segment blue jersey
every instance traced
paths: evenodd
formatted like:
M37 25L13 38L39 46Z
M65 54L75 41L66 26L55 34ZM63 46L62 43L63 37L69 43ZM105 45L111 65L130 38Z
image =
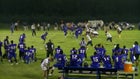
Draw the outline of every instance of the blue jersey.
M98 54L101 58L105 55L106 51L104 48L96 48L97 56Z
M60 68L65 66L66 60L66 56L63 54L59 54L57 58L56 64L53 66Z
M66 32L67 32L68 29L66 25L63 26L63 31Z
M73 61L77 61L78 59L78 54L71 54L70 56L70 60Z
M25 50L25 55L24 59L26 64L29 64L31 61L33 53L32 52L29 48L28 50Z
M2 56L2 49L1 49L3 44L4 43L0 42L0 56Z
M123 50L121 48L117 49L112 49L113 56L114 55L119 53Z
M25 50L25 57L31 57L33 53L32 52L29 48L28 50Z
M105 55L102 60L103 62L103 66L106 68L112 68L111 59L109 55Z
M135 45L134 48L135 55L136 54L140 54L140 46L139 45Z
M45 40L47 35L49 34L47 33L43 33L45 34L41 35L41 37L44 41Z
M21 34L19 38L19 42L24 42L26 37L25 34Z
M115 68L116 68L120 70L123 70L124 66L123 55L115 55L114 60L114 62L115 66L114 64Z
M121 53L122 49L120 48L118 49L112 49L112 56L113 62L115 60L115 56L119 53Z
M12 54L16 52L16 44L11 44L7 47L9 47L9 53Z
M125 62L127 59L127 55L125 54L121 54L122 58L122 62Z
M128 55L128 52L129 50L125 48L126 49L122 48L121 50L123 54Z
M135 60L136 60L134 50L134 48L130 48L130 59L133 64Z
M25 43L22 42L18 44L19 51L24 52L25 48Z
M59 54L57 60L58 63L65 63L66 61L66 55L62 54Z
M32 53L33 54L37 53L36 52L36 48L30 48L30 50Z
M57 59L59 54L61 53L59 52L63 50L60 48L55 48L55 54L54 58L56 58Z
M82 56L84 56L82 54L78 54L78 58L77 62L78 66L82 66L82 64L84 60Z
M8 52L9 50L8 57L10 60L12 57L16 58L16 44L10 44L8 47Z
M100 67L100 62L101 60L99 56L98 55L94 55L90 57L92 61L91 67L96 68Z
M79 48L78 51L82 59L85 58L86 50L86 48L82 47L84 48Z
M63 26L64 35L67 36L67 31L68 29L66 25Z
M35 61L36 49L36 48L30 48L30 50L32 53L31 57L33 61L34 59Z
M77 39L78 37L78 36L82 34L82 28L78 27L75 31L75 35Z
M2 49L1 49L3 44L4 43L0 42L0 51L2 51Z
M77 54L77 50L75 49L71 49L70 52L72 54L74 54L75 51Z
M66 59L66 55L62 54L59 54L57 60L57 64L62 65L60 66L64 67L67 60Z
M70 57L70 66L77 66L80 65L76 62L78 62L78 54L71 54Z

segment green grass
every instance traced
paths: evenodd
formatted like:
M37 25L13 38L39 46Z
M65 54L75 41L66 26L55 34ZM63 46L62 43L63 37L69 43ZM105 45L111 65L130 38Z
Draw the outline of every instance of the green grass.
M41 68L40 67L40 63L41 59L45 58L46 54L46 51L45 51L43 42L40 37L44 32L45 31L37 31L37 36L33 37L32 37L30 29L29 31L18 30L20 31L15 31L13 35L11 35L10 30L1 29L0 32L0 40L3 41L6 35L8 35L10 40L14 40L15 43L18 44L19 35L23 33L27 34L26 35L26 41L25 41L27 46L29 46L34 45L37 50L37 55L38 61L30 64L25 64L20 62L18 63L20 64L11 66L5 58L3 63L0 63L0 79L43 79L42 74ZM111 55L111 51L114 45L115 44L119 43L121 47L124 45L128 48L132 47L133 43L135 40L139 42L140 44L140 32L139 30L135 30L129 31L130 30L126 30L122 32L121 37L122 38L118 38L117 32L115 31L110 31L113 37L113 43L109 42L106 41L106 37L104 33L104 31L99 31L99 37L97 38L92 38L93 43L94 45L99 43L103 44L107 51L108 52L106 53ZM47 33L49 33L47 37L47 42L50 38L55 45L56 48L59 44L64 51L64 52L67 56L69 59L70 49L73 47L79 48L79 43L82 37L86 37L84 36L80 36L79 39L75 39L71 34L68 34L67 38L65 38L63 32L61 31L56 31L52 30ZM94 51L93 47L89 46L87 51L88 57L86 60L90 65L90 60L89 56L91 56L92 55ZM59 74L57 69L56 69L53 76L48 78L51 79L57 79L57 77L61 75L60 72ZM140 75L136 77L136 79L140 78ZM16 53L19 54L18 53L18 49ZM18 57L18 55L17 54L17 59ZM104 78L107 79L109 78Z

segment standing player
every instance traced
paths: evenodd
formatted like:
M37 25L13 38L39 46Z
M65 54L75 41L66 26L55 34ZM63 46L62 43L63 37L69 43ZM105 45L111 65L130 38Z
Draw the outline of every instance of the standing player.
M50 39L48 43L47 42L45 46L47 53L46 57L49 57L50 53L52 57L53 55L54 45L51 41Z
M30 64L32 60L32 50L31 52L30 47L28 47L26 51L25 49L25 60L24 60L26 64Z
M83 37L79 45L80 45L81 48L82 46L86 48L87 43L86 42L84 38Z
M87 43L87 47L90 43L91 46L93 46L91 37L90 36L88 32L86 35L88 42Z
M47 25L47 29L49 32L50 28L50 23L48 23Z
M57 59L59 54L60 54L61 51L63 51L59 45L56 49L55 47L55 54L54 58Z
M21 34L19 38L19 42L21 43L25 42L25 40L26 36L24 32L23 34Z
M19 58L22 62L24 60L25 52L25 47L26 47L25 43L21 42L18 44L19 54Z
M9 41L9 37L7 35L6 38L4 40L4 46L5 52L3 56L3 58L7 58L8 56L8 49Z
M134 48L132 48L134 47L130 48L130 59L132 63L134 63L136 59L134 52Z
M105 34L107 37L107 39L105 40L112 42L112 35L107 31L106 30Z
M38 23L37 25L37 29L39 32L40 28L40 23Z
M37 58L36 57L36 48L32 45L30 49L30 50L32 53L31 58L33 62L35 62Z
M2 58L2 48L3 44L0 40L0 57L1 63L3 61Z
M63 25L64 36L65 36L66 38L67 34L68 29L66 25Z
M53 74L54 68L50 66L50 62L52 62L54 60L50 57L45 58L43 61L42 59L41 65L40 65L43 72L43 75L44 79L48 79L48 75L51 75ZM50 72L50 74L48 73ZM51 70L51 73L50 71Z
M31 26L32 34L32 36L36 36L36 30L35 32L36 28L34 22Z
M14 32L15 25L12 23L10 27L11 32L11 36Z
M14 60L17 65L18 63L17 64L16 51L16 44L14 44L13 40L11 40L11 44L8 46L9 54L8 55L9 61L11 64L12 66L13 64L12 58L14 57Z
M42 37L41 38L44 42L43 43L47 42L46 41L46 37L48 34L48 32L46 32L40 36Z
M133 46L134 50L134 52L136 59L136 66L138 66L139 62L140 49L140 47L137 41L135 41Z
M78 40L78 36L82 34L82 28L78 26L78 27L75 31L75 36Z
M18 30L19 20L17 21L16 21L14 25L16 27L14 28L17 32Z
M120 26L117 27L117 32L119 36L120 39L121 35L122 30Z

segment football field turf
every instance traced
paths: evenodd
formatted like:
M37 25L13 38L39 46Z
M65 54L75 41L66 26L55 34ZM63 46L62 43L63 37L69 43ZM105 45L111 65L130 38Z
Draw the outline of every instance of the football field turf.
M45 58L46 57L46 53L43 42L40 37L44 32L45 31L36 31L37 33L37 35L33 37L31 31L32 30L25 31L21 30L15 31L11 36L10 30L6 29L0 29L0 40L3 41L5 37L5 36L9 36L9 40L14 40L15 43L18 44L18 41L20 34L25 33L26 35L25 42L27 47L33 45L37 50L37 58L38 58L37 62L34 62L30 64L26 64L22 62L18 61L19 64L17 65L9 65L11 64L7 61L9 60L4 59L2 63L0 61L0 79L43 79L42 74L41 68L40 67L40 63L41 59ZM92 38L93 45L95 45L99 43L103 44L105 48L107 51L106 53L111 55L112 49L114 46L114 44L120 44L120 48L121 47L124 45L126 45L127 48L131 48L134 42L134 41L138 41L140 45L140 31L138 30L123 30L120 38L118 38L118 35L116 31L113 30L109 32L111 33L113 38L113 42L106 41L106 37L104 31L99 31L99 36L96 38ZM81 35L77 40L72 34L69 33L67 37L65 39L63 31L50 30L49 32L48 30L48 34L46 42L48 42L49 39L51 39L55 46L56 48L59 44L60 45L64 52L67 56L68 60L69 59L70 49L73 49L71 48L76 47L77 50L79 47L79 42L80 42L82 37L85 37L85 35ZM86 60L84 60L88 62L88 64L92 63L90 61L90 57L93 53L95 51L92 46L88 46L87 55L88 56ZM49 77L49 79L57 79L57 77L61 75L58 71L59 70L55 69L53 76ZM138 79L140 78L140 74L135 78ZM19 60L18 55L18 48L16 52L17 53L17 57ZM105 78L108 79L112 79L110 78ZM3 52L4 54L4 49ZM140 64L139 67L140 69Z

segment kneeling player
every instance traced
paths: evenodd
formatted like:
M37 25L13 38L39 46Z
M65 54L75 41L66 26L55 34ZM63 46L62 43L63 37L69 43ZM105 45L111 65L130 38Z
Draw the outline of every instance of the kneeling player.
M54 67L63 68L65 65L66 61L67 61L65 53L64 55L62 50L61 50L59 55L58 56L56 60L56 65L55 63Z

